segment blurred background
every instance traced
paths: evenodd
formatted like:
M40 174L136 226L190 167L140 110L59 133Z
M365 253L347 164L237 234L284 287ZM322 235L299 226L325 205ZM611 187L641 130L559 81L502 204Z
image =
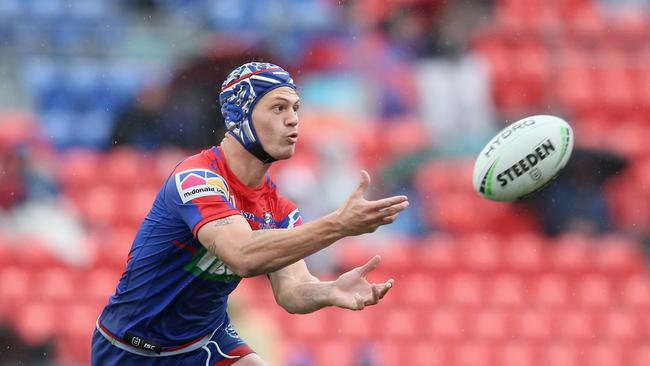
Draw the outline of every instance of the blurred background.
M645 0L101 0L1 0L0 5L0 365L89 365L90 338L97 318L122 273L133 236L164 179L184 156L218 143L224 132L216 97L222 80L233 67L254 59L280 64L293 74L302 96L301 135L296 157L273 167L273 176L281 191L298 204L306 221L337 209L357 182L359 169L368 169L373 179L371 195L409 194L411 207L392 225L374 234L345 240L308 259L314 274L328 280L380 253L384 259L370 280L395 279L395 286L381 304L357 313L329 308L310 315L289 315L275 304L267 278L245 279L231 297L231 313L241 334L272 365L295 366L475 366L584 366L650 365L650 281L646 248L650 230L650 2ZM472 192L471 175L474 158L490 137L507 124L531 114L556 114L571 122L577 139L574 154L564 172L542 193L518 203L492 203Z

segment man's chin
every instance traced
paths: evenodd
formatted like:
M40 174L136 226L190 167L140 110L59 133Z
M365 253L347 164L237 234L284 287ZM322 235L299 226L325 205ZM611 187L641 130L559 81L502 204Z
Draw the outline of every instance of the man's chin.
M292 148L279 152L276 154L272 154L276 160L286 160L291 158L295 153L295 148L292 147Z

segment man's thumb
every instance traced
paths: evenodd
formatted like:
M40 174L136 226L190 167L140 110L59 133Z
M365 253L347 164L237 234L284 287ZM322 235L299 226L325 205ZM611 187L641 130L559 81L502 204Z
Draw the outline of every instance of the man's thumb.
M362 276L366 276L367 274L373 270L374 270L381 260L381 258L379 255L375 255L374 257L369 260L366 264L359 268Z
M356 190L355 189L355 194L361 196L365 193L369 186L370 180L369 174L365 170L361 170L361 180Z

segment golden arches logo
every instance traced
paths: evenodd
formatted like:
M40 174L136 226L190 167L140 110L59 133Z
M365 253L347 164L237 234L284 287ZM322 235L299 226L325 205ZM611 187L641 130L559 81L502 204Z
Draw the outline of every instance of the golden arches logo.
M207 183L212 186L214 186L219 194L225 196L225 197L229 197L229 189L227 184L225 180L221 177L217 177L215 178L211 178L207 179Z

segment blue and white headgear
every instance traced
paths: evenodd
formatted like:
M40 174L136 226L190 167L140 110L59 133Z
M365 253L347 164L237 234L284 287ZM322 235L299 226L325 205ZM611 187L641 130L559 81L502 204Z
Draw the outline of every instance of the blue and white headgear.
M230 134L240 142L244 148L265 164L276 160L266 152L260 142L252 122L252 114L254 106L268 92L279 87L286 86L296 89L296 86L288 72L276 65L269 63L251 62L238 67L230 73L222 85L219 99L226 126Z

